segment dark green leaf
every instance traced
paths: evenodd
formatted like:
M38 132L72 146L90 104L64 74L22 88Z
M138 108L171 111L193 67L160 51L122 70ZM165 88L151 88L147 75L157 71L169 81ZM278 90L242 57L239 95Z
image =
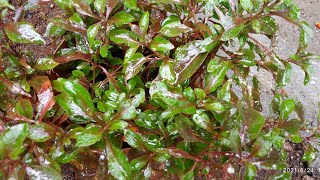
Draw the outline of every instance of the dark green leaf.
M289 83L292 72L292 68L290 64L289 63L285 63L285 69L279 69L278 72L276 82L277 82L277 86L279 87L283 87L287 85Z
M21 115L26 117L30 119L33 119L33 108L31 102L25 99L20 99L22 100L18 101L15 107L15 111L19 113Z
M180 179L185 180L194 180L195 179L194 176L194 171L192 171L194 170L190 171L183 175L184 176Z
M144 143L142 138L141 135L131 130L125 130L125 131L124 135L127 143L131 146L135 148L140 150L144 150Z

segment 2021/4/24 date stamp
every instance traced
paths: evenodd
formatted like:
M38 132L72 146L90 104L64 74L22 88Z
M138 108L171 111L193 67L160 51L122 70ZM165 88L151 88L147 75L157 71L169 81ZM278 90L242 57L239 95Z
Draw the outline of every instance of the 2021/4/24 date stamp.
M313 173L317 172L320 173L320 168L314 168L310 167L312 168L285 168L284 167L283 172L292 173Z

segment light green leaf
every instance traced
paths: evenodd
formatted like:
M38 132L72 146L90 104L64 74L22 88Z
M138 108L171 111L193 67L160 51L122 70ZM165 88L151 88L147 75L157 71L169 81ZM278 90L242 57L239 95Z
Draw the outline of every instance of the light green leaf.
M150 48L154 51L169 51L173 49L174 49L174 45L168 40L160 36L156 36L151 42L150 44Z
M49 125L45 123L40 123L38 124L34 124L36 125L29 126L29 131L28 138L29 138L36 142L44 142L50 139L54 134L54 128L53 128Z
M40 70L47 71L45 70L50 70L54 68L60 64L56 62L52 59L47 57L48 58L42 58L38 59L35 66L34 67L35 69Z
M117 26L119 26L130 23L131 22L135 21L135 18L130 14L123 11L121 11L117 13L109 19L109 22L111 22L115 24Z
M177 36L182 33L186 33L192 31L192 28L189 27L183 24L182 25L179 21L176 21L172 22L168 24L167 24L161 28L160 32L164 35L169 37L173 37Z
M101 136L103 132L101 128L98 126L94 124L88 124L84 130L80 133L76 134L76 140L77 138L76 147L86 147L94 144L101 139Z
M99 23L97 23L92 25L88 28L87 32L88 40L91 48L93 45L95 40L95 36L96 37L101 26L101 24Z
M147 32L149 25L149 19L150 15L148 11L144 13L141 18L139 23L139 27L142 34L143 32L143 34Z
M236 26L235 26L224 32L221 38L222 41L227 41L234 38L238 36L245 26L243 25L245 24L241 24Z

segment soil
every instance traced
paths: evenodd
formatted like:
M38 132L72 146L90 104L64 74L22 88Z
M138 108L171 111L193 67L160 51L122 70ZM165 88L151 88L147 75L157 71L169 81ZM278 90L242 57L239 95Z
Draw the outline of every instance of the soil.
M303 74L301 71L294 67L295 75L294 73L293 81L286 89L289 94L301 100L303 104L307 107L306 112L306 117L313 123L316 119L316 115L318 111L317 104L319 100L320 84L320 80L316 77L320 77L320 63L315 63L317 69L315 78L313 77L311 84L307 86L303 86ZM22 16L23 20L34 25L34 26L39 34L44 35L46 28L47 18L51 18L64 13L58 7L51 3L48 3L40 8L33 10L26 10ZM71 163L62 165L62 175L64 180L83 179L95 179L94 175L99 161L95 158L83 156L81 162L87 166L84 169L80 164L76 165ZM297 29L290 25L286 24L283 20L278 20L281 23L280 28L285 30L280 31L280 41L277 47L276 51L280 53L280 57L285 57L295 52L293 47L298 46L293 42L297 42L298 33ZM45 38L46 44L44 45L36 45L14 44L14 48L18 53L22 54L23 51L28 50L33 53L31 57L28 57L28 61L35 61L40 58L45 57L55 51L54 46L49 46L55 42L49 38ZM309 168L308 164L302 161L302 156L304 151L302 145L286 142L286 149L288 153L288 157L287 162L290 168ZM302 18L306 19L312 26L319 20L320 14L317 8L320 7L320 0L299 1L295 1L300 4L303 10ZM320 179L320 175L313 173L299 172L292 174L292 179ZM320 32L315 27L315 38L312 45L309 48L310 51L315 53L320 52L320 48L319 44L320 40ZM272 82L268 74L263 74L259 77L263 79L262 89L270 89ZM17 15L14 11L9 11L8 16L2 20L2 23L14 22L14 20ZM27 0L12 0L9 2L19 10ZM268 176L268 172L259 172L260 175L265 176L260 178L264 179ZM264 100L269 101L267 94ZM319 161L318 160L314 166L319 165ZM263 88L264 85L267 88Z

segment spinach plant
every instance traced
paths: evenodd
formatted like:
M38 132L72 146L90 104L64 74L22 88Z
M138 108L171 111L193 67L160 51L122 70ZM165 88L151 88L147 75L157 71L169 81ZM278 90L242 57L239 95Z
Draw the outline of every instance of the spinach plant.
M15 7L7 0L0 0L1 15L0 82L0 177L7 179L36 179L40 177L46 179L61 179L61 165L66 163L87 166L85 162L80 163L79 159L84 153L97 157L95 175L99 179L156 179L161 177L165 179L254 179L261 170L272 171L272 179L290 179L291 174L282 170L287 167L284 146L286 140L295 143L301 143L305 146L304 160L310 162L316 157L315 143L319 143L318 128L309 127L304 117L303 106L284 92L283 88L290 80L293 63L305 71L305 85L310 81L312 66L309 61L320 57L304 51L312 37L312 30L307 23L300 19L300 9L290 0L84 0L37 0L27 1L20 7ZM280 59L272 48L277 37L278 25L274 17L283 18L300 28L300 42L296 53L287 59ZM261 112L268 107L262 107L259 77L250 75L252 70L267 71L273 75L275 85L272 90L273 102L269 105L273 112L272 118L266 118ZM54 3L59 12L55 17L44 17L46 32L38 32L33 24L25 20L27 11L48 6L48 3ZM28 47L54 49L44 56L36 57ZM261 42L257 36L262 36L270 41L269 45ZM19 45L27 49L16 49Z

